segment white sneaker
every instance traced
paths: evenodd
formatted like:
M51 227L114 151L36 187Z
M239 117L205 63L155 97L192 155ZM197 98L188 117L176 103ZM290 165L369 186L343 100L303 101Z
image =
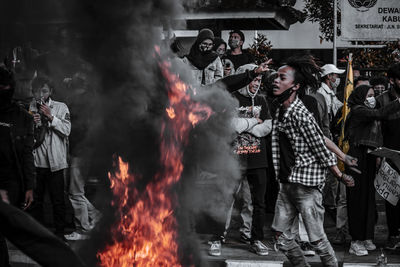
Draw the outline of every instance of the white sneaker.
M86 240L90 238L90 236L85 234L82 234L75 232L70 233L72 234L64 235L65 239L70 240L76 241L77 240Z
M268 255L268 249L261 241L257 240L255 240L253 244L250 245L250 250L256 253L257 255L264 256Z
M364 245L366 249L366 250L371 251L369 250L374 250L376 249L376 245L374 244L372 240L366 240L364 241Z
M209 255L214 256L220 256L221 254L221 242L219 241L211 241L210 243L209 241L210 247L208 251Z
M358 241L352 241L351 244L349 251L350 254L353 254L357 256L364 256L368 255L368 252L364 245L364 242L362 241Z

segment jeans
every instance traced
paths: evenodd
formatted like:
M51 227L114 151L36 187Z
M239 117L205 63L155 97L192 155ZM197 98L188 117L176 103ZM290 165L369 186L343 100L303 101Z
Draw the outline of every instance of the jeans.
M267 168L258 168L256 169L252 169L246 170L245 174L247 178L250 188L251 195L253 206L252 226L251 235L251 240L264 240L264 232L263 230L265 222L265 201L266 183L267 179L266 178Z
M241 198L242 202L243 202L240 211L240 215L242 219L242 224L239 231L247 237L250 238L251 236L252 219L253 209L250 190L248 182L246 179L242 179L237 190L236 195L236 196ZM228 230L230 225L232 213L235 201L236 200L234 200L229 210L227 220L225 226L225 235Z
M346 187L343 183L339 183L338 189L339 189L338 195L337 208L336 224L336 228L339 229L344 230L347 226L348 219L347 214L347 204L346 191Z
M299 212L301 214L310 242L313 247L319 255L324 266L339 266L334 252L327 238L323 228L324 212L324 208L322 204L322 193L315 187L308 187L300 184L290 183L282 183L275 208L275 215L273 221L272 228L278 232L277 239L278 248L287 256L292 265L297 266L308 266L299 246L294 240L295 238L291 231L292 226Z
M83 160L78 157L71 157L70 175L69 196L72 206L74 210L74 222L77 232L82 233L87 232L91 230L91 226L90 221L93 221L96 217L100 216L100 212L95 208L85 196L84 185L85 187L85 181L83 173Z

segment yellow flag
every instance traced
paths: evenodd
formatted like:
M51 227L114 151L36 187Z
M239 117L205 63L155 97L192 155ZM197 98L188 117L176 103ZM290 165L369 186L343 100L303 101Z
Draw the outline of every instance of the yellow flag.
M344 140L345 124L348 113L349 114L350 110L347 104L348 99L354 88L353 83L353 77L352 58L352 54L350 54L349 57L347 69L346 85L344 91L344 104L342 108L342 115L337 124L341 123L341 134L339 138L339 147L346 155L349 149L349 145L347 140ZM344 170L344 166L343 162L339 162L338 165L339 169L342 171Z

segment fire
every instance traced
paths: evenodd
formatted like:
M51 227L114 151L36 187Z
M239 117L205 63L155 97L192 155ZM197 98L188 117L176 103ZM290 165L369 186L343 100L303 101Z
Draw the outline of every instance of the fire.
M180 179L183 169L182 159L184 146L187 144L189 132L197 123L210 117L213 112L210 108L195 102L191 99L188 86L180 80L178 76L170 72L170 65L166 62L160 62L159 65L163 76L167 81L169 106L166 110L166 119L161 126L161 162L163 167L156 175L143 192L138 192L136 184L140 179L140 175L133 174L126 162L119 158L115 165L116 172L108 175L111 182L111 188L113 195L112 205L116 207L118 216L115 225L111 228L112 241L97 255L101 266L119 266L123 267L134 266L181 266L178 255L177 232L178 225L174 215L174 210L177 206L176 198L170 188Z

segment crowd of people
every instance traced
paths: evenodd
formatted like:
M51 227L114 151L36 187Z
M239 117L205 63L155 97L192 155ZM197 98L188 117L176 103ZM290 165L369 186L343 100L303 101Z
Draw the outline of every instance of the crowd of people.
M231 123L236 135L232 143L232 150L242 168L242 176L235 191L235 199L241 199L240 213L243 222L240 228L240 240L249 244L249 249L259 255L266 256L271 247L265 244L264 232L267 194L272 191L274 212L272 227L275 233L272 244L286 255L293 266L308 266L305 256L318 253L324 266L339 266L331 242L344 245L347 235L351 236L350 253L361 256L376 248L374 241L374 228L377 221L374 180L382 159L369 154L375 149L382 146L400 151L400 143L397 139L400 133L400 63L394 64L387 70L387 75L368 78L361 76L355 78L353 91L346 103L351 110L344 123L345 139L350 146L346 155L337 145L342 128L338 122L342 116L343 99L337 90L341 82L340 76L346 72L332 64L321 64L308 54L290 58L273 70L271 59L257 65L253 55L243 48L245 36L241 30L231 30L227 43L208 29L203 29L199 33L188 54L181 58L182 63L187 65L195 86L224 87L237 101L237 112ZM48 191L53 210L54 233L58 240L85 240L102 215L85 196L88 159L80 143L86 139L90 120L92 94L86 72L80 67L70 67L75 71L52 78L45 69L31 73L29 88L31 101L18 104L13 100L15 90L27 84L16 84L16 50L10 60L0 67L0 201L27 211L40 222L44 222L44 195ZM400 247L400 208L386 201L386 213L389 232L386 248L394 250ZM230 225L233 202L225 210L225 220L213 229L209 250L210 255L219 256ZM75 231L65 235L65 188L74 211ZM337 233L334 239L328 240L324 227L325 211L335 217ZM0 266L8 266L7 245L3 233L0 237ZM64 103L53 97L57 83L70 88ZM52 58L67 58L66 51L61 51ZM338 168L338 159L346 165L344 171ZM277 181L275 188L267 188L273 179ZM170 46L176 52L176 43ZM50 239L54 236L46 232ZM398 171L397 166L390 164Z
M241 199L239 210L242 221L240 228L240 240L249 244L250 250L260 255L268 255L269 244L264 243L265 203L268 180L275 179L280 183L273 205L275 206L272 228L276 233L272 244L283 252L294 266L309 266L303 256L319 254L324 266L337 266L337 260L333 249L324 231L324 214L326 210L335 220L337 232L331 243L344 245L349 234L351 239L349 252L357 256L368 255L368 251L375 250L374 237L374 228L377 222L374 180L382 159L368 153L381 146L399 151L399 143L395 138L399 132L397 125L400 109L399 97L400 89L400 64L393 64L385 75L368 78L360 75L359 69L355 68L353 91L345 104L351 109L344 123L345 132L344 139L350 145L346 155L337 147L342 128L343 95L337 90L346 71L331 64L319 64L311 55L293 56L275 70L270 67L271 61L256 65L253 55L243 48L245 37L241 30L231 30L227 43L208 29L203 29L199 33L187 56L183 57L183 62L188 65L198 86L209 86L221 82L237 101L237 116L232 121L232 126L237 134L232 146L232 151L237 154L242 166L242 178L237 187L235 199ZM399 208L386 201L386 213L389 232L385 248L394 250L400 246L399 231ZM219 256L230 224L233 204L227 207L226 224L213 229L213 237L210 241L209 255ZM339 159L346 165L343 172L337 167ZM241 84L240 88L234 86L233 80Z
M5 236L39 263L49 266L82 266L81 262L67 245L69 240L82 240L90 238L90 232L103 216L85 196L85 184L88 179L89 162L85 147L81 145L86 139L92 112L90 104L93 97L87 76L78 64L71 68L73 72L51 76L44 65L37 65L34 72L30 71L33 49L20 47L12 49L11 57L6 57L0 68L0 201L11 206L1 208L2 226L0 236L0 266L10 266ZM66 201L70 201L73 211L73 232L66 232ZM61 53L64 47L60 46L58 51L48 55L47 61L61 56L65 59L60 65L71 61L66 54ZM55 90L68 89L68 95L63 103L53 97ZM46 195L49 196L52 212L48 211L45 203ZM44 247L51 256L36 251ZM24 213L14 211L12 207L22 209ZM46 229L41 225L49 225L51 229ZM37 63L42 59L36 56ZM52 219L46 218L52 213ZM64 255L69 255L69 259L65 259Z

